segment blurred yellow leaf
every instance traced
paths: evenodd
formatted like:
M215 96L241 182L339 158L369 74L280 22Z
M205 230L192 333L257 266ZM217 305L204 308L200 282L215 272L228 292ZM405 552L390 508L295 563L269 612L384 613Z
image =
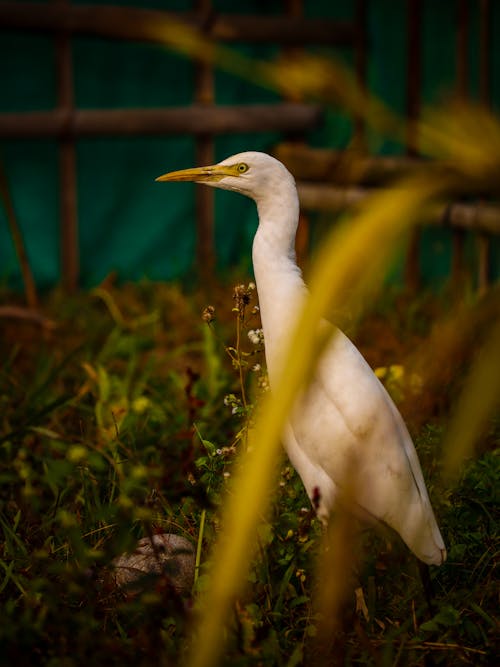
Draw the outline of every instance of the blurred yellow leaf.
M483 432L495 409L500 404L500 320L493 328L486 342L481 349L472 367L455 409L455 413L447 433L444 446L444 465L446 473L451 477L456 476L462 463L470 456L477 440Z

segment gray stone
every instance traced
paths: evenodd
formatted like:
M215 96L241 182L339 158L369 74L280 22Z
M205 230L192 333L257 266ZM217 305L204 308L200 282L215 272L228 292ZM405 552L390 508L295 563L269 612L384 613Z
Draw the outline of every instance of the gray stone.
M153 576L165 575L171 584L179 594L186 595L190 593L194 581L195 561L195 550L193 544L187 539L176 534L164 533L142 538L138 543L134 552L121 555L113 560L113 576L117 586L131 588L135 590L142 588L141 583Z

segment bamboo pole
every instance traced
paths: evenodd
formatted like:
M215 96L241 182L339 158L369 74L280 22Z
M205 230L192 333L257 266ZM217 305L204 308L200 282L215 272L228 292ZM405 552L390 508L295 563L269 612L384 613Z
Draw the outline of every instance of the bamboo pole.
M7 113L0 113L0 137L21 138L43 138L67 135L76 137L91 136L106 136L190 134L214 134L277 131L286 132L302 131L316 127L321 122L322 110L318 105L281 103L283 104L265 104L210 107L202 104L195 104L188 107L181 107L154 109L137 109L75 110L69 114L61 108L50 111Z

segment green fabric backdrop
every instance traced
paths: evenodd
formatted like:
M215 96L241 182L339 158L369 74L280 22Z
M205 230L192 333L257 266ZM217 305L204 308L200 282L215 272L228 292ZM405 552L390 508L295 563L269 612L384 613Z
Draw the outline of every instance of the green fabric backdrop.
M194 140L188 137L144 138L81 139L77 145L81 268L82 285L94 285L114 269L122 279L167 279L188 278L192 273L195 245L194 186L184 184L158 185L153 178L167 170L194 165ZM76 105L82 108L181 106L193 102L193 69L189 61L155 46L76 36L73 41ZM59 278L57 142L46 140L7 140L0 143L0 159L4 162L37 283L43 288L55 284ZM55 103L54 47L52 37L0 31L0 111L51 109ZM371 89L400 113L405 107L406 71L405 3L394 0L371 0L369 15L369 80ZM435 102L453 88L455 44L454 1L427 2L424 6L423 91L425 103ZM216 192L216 240L219 268L241 263L248 265L256 218L252 202L228 193ZM273 101L277 96L223 72L216 73L216 98L219 103L237 104ZM426 278L431 281L448 273L450 254L447 234L437 229L425 232L423 263ZM276 134L221 136L216 143L217 160L242 150L269 150L280 137ZM324 126L310 135L310 142L319 146L343 147L349 141L350 123L343 115L330 110ZM18 267L2 209L0 216L0 282L20 286ZM247 13L281 13L283 2L215 0L215 11ZM500 99L500 49L494 35L500 33L500 3L493 3L491 71L494 103L497 109ZM305 4L308 15L351 18L354 4L347 0L311 0ZM471 91L477 90L477 2L470 2L472 43L470 51ZM113 2L117 4L177 10L190 9L192 2L161 0L154 2ZM401 147L370 135L370 148L376 153L400 152ZM276 52L272 47L238 47L248 55L268 59ZM493 244L493 262L498 273L498 239Z

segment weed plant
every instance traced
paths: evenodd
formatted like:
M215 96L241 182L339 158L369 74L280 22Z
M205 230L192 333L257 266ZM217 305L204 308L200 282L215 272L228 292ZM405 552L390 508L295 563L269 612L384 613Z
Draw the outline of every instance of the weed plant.
M91 293L67 299L56 293L48 296L43 308L56 327L43 329L32 323L4 322L1 331L0 415L0 663L61 666L182 664L183 651L190 640L190 622L197 597L210 582L210 548L220 529L220 510L230 492L236 452L245 447L261 392L267 389L256 297L252 284L236 286L232 297L220 288L213 291L211 306L173 286L143 283L115 288L107 283ZM463 469L458 483L446 488L440 476L441 439L444 425L466 361L462 348L452 348L461 360L447 379L450 401L433 394L427 383L404 384L404 373L385 375L390 390L403 406L410 424L419 424L414 434L430 492L449 550L448 562L431 573L434 591L433 612L428 611L415 560L397 539L367 531L360 545L359 568L353 574L353 595L345 604L340 646L331 664L421 665L494 665L498 596L495 568L498 561L498 422L489 423L475 457ZM235 601L223 665L280 665L322 664L315 643L318 621L313 599L320 582L314 576L322 532L296 474L284 457L276 473L276 491L269 516L262 518L257 556L249 573L247 591ZM114 557L134 547L137 539L158 532L175 532L190 539L199 551L193 596L181 598L169 584L168 573L153 580L141 592L115 589L108 574ZM420 300L418 317L388 320L385 313L406 311L390 296L351 331L374 367L408 366L430 325L438 299ZM390 336L398 357L391 359L384 342ZM415 397L425 389L425 401Z

